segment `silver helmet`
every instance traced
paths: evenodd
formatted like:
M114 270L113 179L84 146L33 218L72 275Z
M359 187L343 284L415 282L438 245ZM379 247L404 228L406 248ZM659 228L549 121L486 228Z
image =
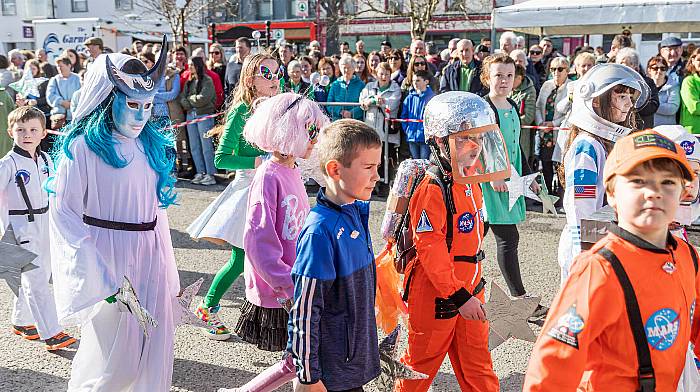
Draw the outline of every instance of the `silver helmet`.
M424 118L424 130L426 138L433 146L433 153L442 155L443 159L449 160L451 174L456 183L473 183L484 182L508 178L510 173L510 164L504 140L496 120L494 112L486 101L477 95L466 92L449 92L433 97L425 107ZM438 148L437 140L441 140L442 149Z
M475 94L467 92L453 91L437 95L432 98L425 107L424 118L424 131L426 138L441 138L463 131L488 125L497 124L495 115L489 104L482 98Z
M620 64L608 64L595 65L579 80L575 82L571 112L568 122L584 130L614 142L618 139L630 133L632 129L605 119L599 116L593 108L593 100L619 85L627 86L638 92L634 104L636 109L642 108L646 103L650 95L649 87L640 74L630 67Z

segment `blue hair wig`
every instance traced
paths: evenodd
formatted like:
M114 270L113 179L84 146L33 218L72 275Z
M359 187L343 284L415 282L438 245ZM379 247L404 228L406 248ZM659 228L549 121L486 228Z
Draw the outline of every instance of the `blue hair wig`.
M102 159L106 164L116 168L122 168L128 165L128 161L116 151L115 145L119 143L113 136L113 132L117 132L111 115L113 102L115 97L114 92L99 105L90 115L68 125L62 130L67 134L57 139L52 152L55 167L58 167L62 159L74 159L70 150L72 142L82 134L89 149ZM168 121L157 120L152 117L147 121L138 138L142 144L150 166L157 174L158 178L156 192L161 208L165 208L176 203L177 195L174 190L175 179L171 174L175 159L175 138ZM49 178L45 187L48 191L53 193L51 185L53 178Z

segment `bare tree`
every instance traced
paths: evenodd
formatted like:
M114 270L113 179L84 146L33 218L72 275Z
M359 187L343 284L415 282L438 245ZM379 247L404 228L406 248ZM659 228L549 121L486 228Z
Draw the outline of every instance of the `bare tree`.
M325 12L326 26L326 52L330 54L329 49L334 48L338 49L339 38L340 34L339 30L339 26L349 20L352 15L346 12L346 4L354 0L317 0L320 7Z
M411 26L411 35L413 39L424 39L428 30L432 25L435 12L441 0L388 0L388 7L384 7L384 0L358 0L364 9L359 13L374 13L387 16L409 18Z
M484 19L483 16L488 15L490 16L493 6L492 0L452 0L448 10L453 11L459 11L464 15L465 19L473 24L475 28L489 28L489 20Z
M184 45L188 27L203 22L204 15L213 8L218 8L226 10L237 10L238 1L232 0L136 0L137 7L148 13L158 16L166 20L170 27L176 41Z

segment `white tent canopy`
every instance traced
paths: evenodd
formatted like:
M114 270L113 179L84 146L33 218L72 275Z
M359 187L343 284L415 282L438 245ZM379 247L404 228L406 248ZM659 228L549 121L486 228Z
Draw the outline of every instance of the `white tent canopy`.
M512 30L535 35L574 35L597 34L618 34L626 30L637 33L700 32L700 1L694 0L537 0L531 0L510 6L495 9L492 21L496 29Z

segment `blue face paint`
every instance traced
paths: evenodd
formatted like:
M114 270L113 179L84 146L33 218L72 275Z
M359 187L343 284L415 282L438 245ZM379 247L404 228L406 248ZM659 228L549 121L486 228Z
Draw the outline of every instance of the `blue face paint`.
M153 97L142 99L128 97L117 90L112 107L112 115L117 131L124 136L131 138L137 138L151 115L153 103Z

